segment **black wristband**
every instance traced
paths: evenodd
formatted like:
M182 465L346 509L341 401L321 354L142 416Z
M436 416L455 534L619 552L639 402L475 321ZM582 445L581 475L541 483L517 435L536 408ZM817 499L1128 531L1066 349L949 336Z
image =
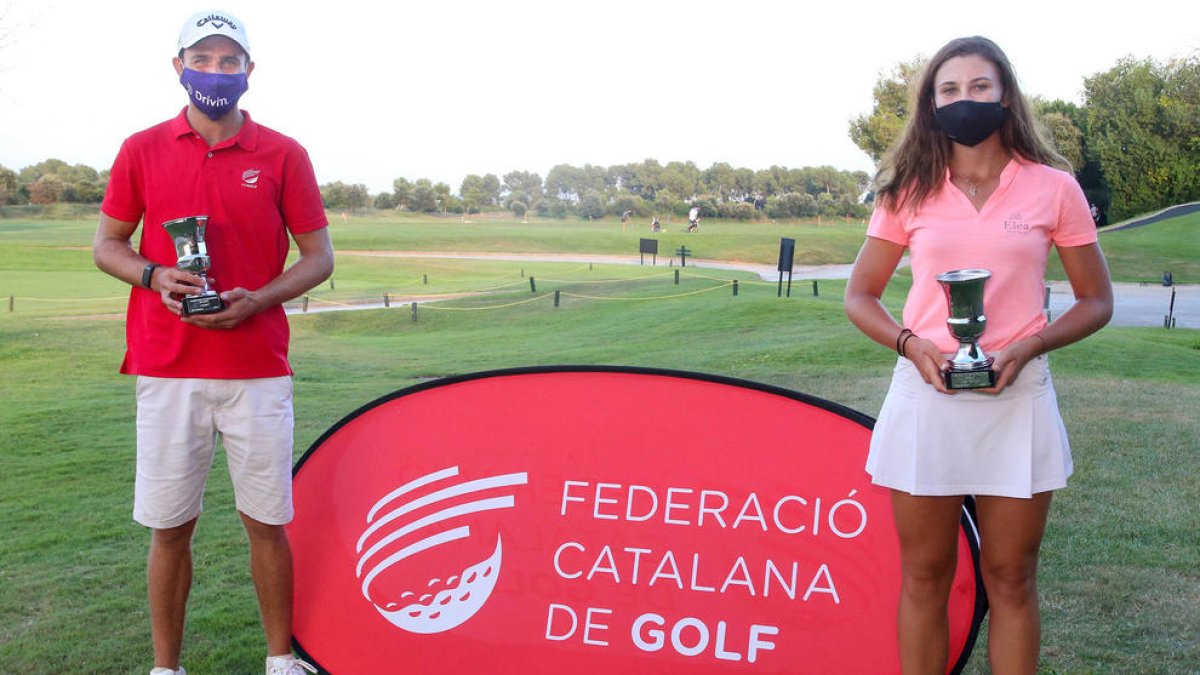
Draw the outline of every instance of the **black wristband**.
M910 332L908 335L906 335L901 343L900 350L900 356L907 358L907 343L911 338L916 337L915 333Z
M141 280L141 284L144 288L152 290L152 277L154 270L161 265L152 262L147 264L143 270Z

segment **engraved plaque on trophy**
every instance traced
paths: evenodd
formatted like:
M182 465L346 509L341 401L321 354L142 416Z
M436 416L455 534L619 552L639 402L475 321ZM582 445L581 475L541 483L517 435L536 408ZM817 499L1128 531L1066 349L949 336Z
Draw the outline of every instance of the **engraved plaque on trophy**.
M994 359L983 353L978 344L978 340L986 328L986 317L983 306L984 286L991 275L990 271L982 269L965 269L946 272L936 278L945 293L949 311L947 322L948 329L959 342L958 350L949 360L949 368L943 372L946 387L953 390L985 388L995 386L995 372L992 368Z
M225 309L226 305L217 292L211 287L207 275L211 267L211 259L207 252L205 237L208 216L192 216L164 222L163 226L173 241L177 254L177 269L199 276L203 282L200 294L188 294L181 298L182 312L185 316L216 313Z

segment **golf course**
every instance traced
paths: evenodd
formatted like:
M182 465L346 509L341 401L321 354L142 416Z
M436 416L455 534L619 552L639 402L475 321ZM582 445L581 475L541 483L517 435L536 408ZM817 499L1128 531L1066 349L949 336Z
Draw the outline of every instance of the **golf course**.
M861 220L750 222L706 220L698 233L686 233L678 220L652 235L644 223L623 232L617 219L518 219L507 213L439 216L370 211L345 218L329 213L337 263L332 281L287 304L292 334L290 358L295 374L296 458L331 426L364 403L419 382L477 371L537 365L609 365L678 369L752 380L817 396L875 416L882 402L897 355L865 338L842 313L843 280L794 277L789 296L779 297L777 284L743 270L694 264L693 260L775 266L781 237L795 239L796 266L851 264L867 229ZM96 269L90 253L95 213L67 208L7 212L0 220L0 522L0 673L144 673L150 641L145 595L146 531L131 520L134 467L134 379L117 373L124 347L124 307L130 288ZM1111 326L1050 356L1076 465L1069 487L1055 496L1039 568L1043 628L1042 673L1195 673L1200 663L1200 484L1200 332L1187 328ZM243 535L223 457L218 452L194 544L195 580L189 605L183 657L190 673L260 672L261 633ZM1100 235L1114 281L1155 285L1169 268L1177 284L1200 284L1200 212ZM638 258L639 238L658 239L658 259L641 265L582 261L593 255ZM903 267L891 281L883 302L899 315L911 278ZM965 673L986 673L986 625ZM686 423L689 411L661 402L662 425ZM1052 252L1048 278L1066 279Z

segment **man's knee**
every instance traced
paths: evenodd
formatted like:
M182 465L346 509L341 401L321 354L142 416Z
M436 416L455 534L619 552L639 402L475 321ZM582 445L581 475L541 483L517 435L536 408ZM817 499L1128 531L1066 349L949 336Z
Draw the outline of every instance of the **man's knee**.
M151 546L162 549L180 549L189 547L196 523L195 519L179 526L168 528L152 528Z
M240 513L241 519L248 536L252 543L264 543L287 542L286 525L266 523L249 516L244 513Z

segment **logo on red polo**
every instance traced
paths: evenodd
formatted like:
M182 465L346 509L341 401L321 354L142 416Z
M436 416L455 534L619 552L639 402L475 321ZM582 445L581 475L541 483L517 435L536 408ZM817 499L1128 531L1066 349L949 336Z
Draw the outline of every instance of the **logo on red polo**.
M256 188L262 170L252 169L248 169L243 172L241 176L243 183L243 187Z
M490 596L501 571L502 539L500 533L483 538L495 528L486 521L480 528L478 515L515 506L513 494L496 494L498 490L526 484L527 473L514 473L464 481L450 481L458 476L460 467L452 467L419 477L399 486L374 503L366 517L366 527L356 542L358 559L355 573L360 580L363 597L391 624L410 633L427 634L444 632L462 624L478 612ZM491 547L485 558L476 561L481 545ZM434 577L423 571L431 568L445 570ZM451 546L466 539L467 545ZM433 564L419 564L424 559ZM444 567L454 561L454 567Z

